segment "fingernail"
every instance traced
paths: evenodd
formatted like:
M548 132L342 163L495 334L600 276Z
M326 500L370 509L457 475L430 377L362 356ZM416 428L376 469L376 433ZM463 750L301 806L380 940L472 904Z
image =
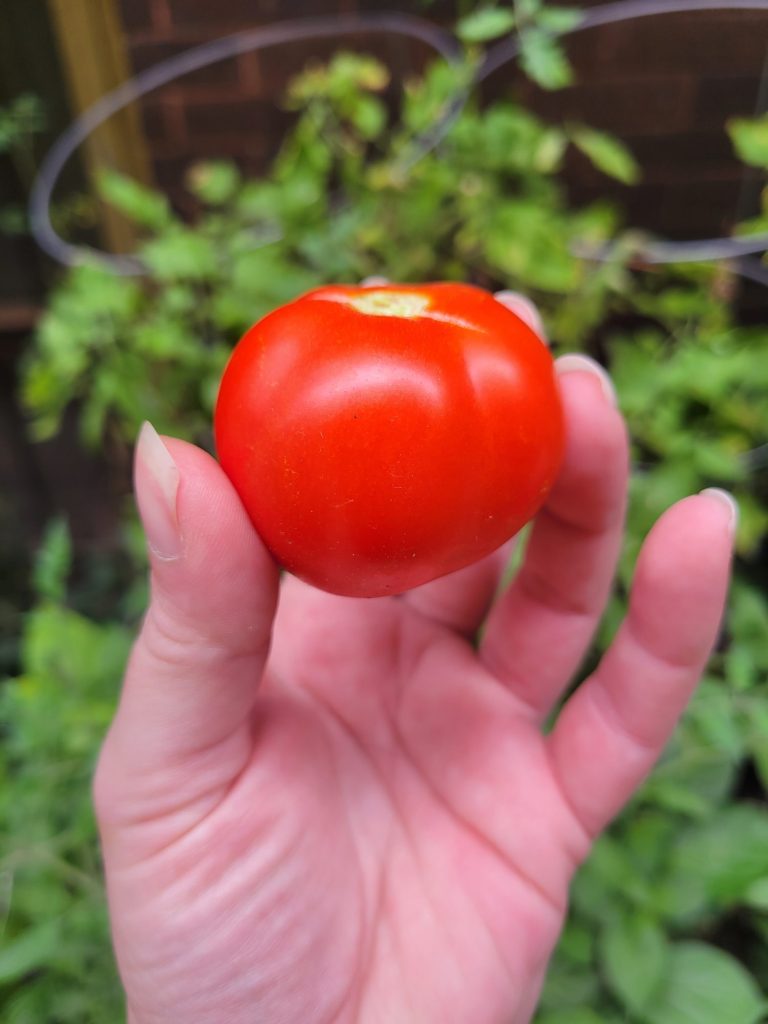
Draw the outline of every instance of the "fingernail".
M372 275L363 279L361 283L363 287L372 287L385 286L389 284L390 280L384 276Z
M182 542L177 515L177 499L180 476L177 466L159 435L148 421L142 425L136 446L134 472L136 496L149 547L152 553L161 560L170 561L180 557L182 550Z
M563 356L556 360L556 369L559 374L565 374L571 372L585 372L593 374L599 381L606 400L616 408L618 404L617 394L612 381L608 373L599 363L588 356L577 353L572 353Z
M726 506L729 512L729 524L732 531L735 531L738 524L739 514L739 506L734 496L729 492L723 489L714 487L702 490L699 494L711 497Z
M510 290L503 290L495 293L495 298L523 320L546 342L546 332L544 324L537 308L530 300L521 294Z

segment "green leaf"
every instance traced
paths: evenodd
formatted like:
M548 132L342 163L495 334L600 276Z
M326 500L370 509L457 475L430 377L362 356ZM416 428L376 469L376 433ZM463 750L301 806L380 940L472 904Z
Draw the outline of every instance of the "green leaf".
M560 939L558 951L565 959L576 965L585 966L591 964L594 950L594 938L592 930L572 920L567 922Z
M688 829L675 845L671 870L679 875L694 873L710 901L719 906L728 907L744 899L751 885L768 875L768 810L756 805L741 804L720 810L717 816L706 822Z
M752 884L748 889L745 895L745 901L751 907L764 912L768 912L768 875L760 879Z
M479 44L495 39L512 31L515 25L515 16L511 10L501 8L487 7L476 10L459 21L456 27L457 34L462 41L467 44Z
M70 572L72 563L72 544L70 532L66 520L62 518L56 518L49 525L36 556L33 573L34 587L39 597L52 601L63 601L67 587L67 578Z
M212 161L195 164L187 174L187 186L194 195L210 206L219 206L225 204L234 198L241 183L239 171L234 164L223 161Z
M593 164L597 169L629 186L636 183L640 180L640 169L634 158L626 146L610 135L582 125L570 127L569 134L573 143Z
M534 22L538 17L542 8L542 0L515 0L515 10L519 21L526 24Z
M731 692L723 686L720 680L706 678L700 685L688 714L688 720L705 747L712 746L728 755L737 764L744 753L746 741L743 725L739 718L737 704Z
M667 980L658 998L652 1002L641 1019L648 1024L747 1024L756 1024L761 1018L766 1006L754 978L732 956L713 946L697 942L687 942L674 945L669 949Z
M592 1009L581 1007L583 1008L569 1008L546 1013L542 1016L536 1018L536 1024L606 1024L605 1016L598 1016Z
M768 168L768 113L760 117L752 119L740 118L734 118L729 121L726 126L735 150L740 159L747 164L764 168Z
M48 920L29 928L13 940L4 942L0 950L0 985L16 981L45 964L54 956L61 943L61 926L58 920Z
M354 99L349 115L350 119L362 138L369 141L378 138L385 128L387 115L386 108L382 102L375 97L367 95L360 95Z
M191 229L178 227L147 243L142 250L142 257L159 281L200 280L215 276L218 269L218 262L215 249L212 242L202 234Z
M664 933L655 923L636 914L625 914L608 923L602 934L600 949L601 957L607 980L614 993L631 1013L640 1014L666 981L668 944Z
M534 153L534 166L536 170L544 174L551 174L559 169L568 141L566 136L559 128L550 128L540 138Z
M584 12L576 8L558 6L542 8L536 16L537 24L551 32L557 34L566 33L581 23L584 19Z
M546 90L556 90L571 84L573 75L570 65L559 42L545 31L535 28L530 28L520 35L521 50L520 59L522 68L531 79Z
M600 981L593 965L583 966L565 962L557 955L548 970L541 1001L542 1010L551 1011L565 1010L571 1012L597 1002L600 994Z
M730 752L697 744L693 745L677 746L673 744L642 790L643 800L692 817L703 817L710 813L725 797L733 782L737 764Z
M575 282L576 260L568 250L567 241L560 229L560 223L552 213L535 201L510 200L496 204L492 219L482 224L479 231L485 255L491 266L521 285L555 291L568 291Z
M173 219L167 197L150 189L136 181L114 171L101 169L97 178L97 186L100 194L106 201L137 224L155 230L159 230L167 226Z

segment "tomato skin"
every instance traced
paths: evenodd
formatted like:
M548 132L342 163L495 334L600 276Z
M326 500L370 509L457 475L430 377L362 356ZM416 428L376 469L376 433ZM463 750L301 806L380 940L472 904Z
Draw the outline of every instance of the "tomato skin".
M420 286L330 286L312 291L257 322L236 346L222 379L215 415L216 451L260 536L282 567L311 584L339 595L363 597L397 594L471 564L502 545L539 511L557 476L564 451L563 416L551 353L530 327L486 291L468 285L439 283Z

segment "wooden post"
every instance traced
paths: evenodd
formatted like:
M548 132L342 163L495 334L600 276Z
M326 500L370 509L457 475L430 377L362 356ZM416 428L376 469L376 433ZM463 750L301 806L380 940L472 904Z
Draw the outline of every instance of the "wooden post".
M73 111L79 113L131 76L126 50L124 36L115 0L48 0L54 29ZM105 168L116 170L149 185L152 179L150 162L143 130L137 108L132 105L109 119L94 131L83 146L84 163L92 180L97 170ZM113 252L131 252L136 246L136 231L128 221L104 203L101 221L105 246Z

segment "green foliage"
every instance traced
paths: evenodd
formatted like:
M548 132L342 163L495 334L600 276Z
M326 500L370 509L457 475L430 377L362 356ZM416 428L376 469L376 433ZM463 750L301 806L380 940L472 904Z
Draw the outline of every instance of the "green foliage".
M746 163L760 169L764 172L768 172L768 114L753 119L733 118L728 122L727 128L737 155ZM764 187L761 196L761 209L758 215L740 226L738 233L743 234L768 233L768 187ZM763 254L763 263L768 263L768 254Z
M30 182L34 172L33 142L36 135L44 130L46 121L43 105L35 95L24 93L0 108L0 155L8 154L15 165L18 172L25 181ZM24 234L27 226L26 211L17 203L3 203L0 207L0 233L8 235Z
M161 230L168 225L171 219L170 207L166 197L116 172L109 170L102 170L99 176L99 187L102 198L133 221L138 225L150 229Z
M457 28L458 35L463 42L467 44L485 43L507 34L515 28L515 16L512 10L493 7L481 7L459 21Z
M736 152L740 159L748 164L764 168L768 167L768 114L756 119L734 118L729 122L728 127Z
M572 69L557 37L576 26L582 18L580 10L568 7L545 7L541 0L518 0L511 6L481 6L471 11L458 21L457 33L462 41L469 46L488 43L517 29L520 52L520 64L525 73L543 89L556 90L571 84L573 77Z
M62 519L55 519L50 524L38 553L33 575L35 591L39 597L49 601L60 602L64 600L67 589L67 579L72 563L72 546L71 537L66 522Z
M42 104L38 98L31 94L21 94L8 104L0 109L0 153L12 152L36 134L42 131L45 126L45 117Z
M630 152L613 137L582 125L571 126L570 137L576 147L583 152L598 169L627 185L636 184L640 177L640 170Z
M541 26L533 26L521 32L521 65L527 75L543 88L549 90L557 90L571 84L573 80L572 70L562 49L553 35Z
M27 619L22 644L23 675L0 686L0 721L3 725L0 759L0 900L3 939L0 948L0 1017L11 1024L96 1024L121 1019L121 997L110 949L96 833L90 801L90 780L98 746L113 713L116 683L122 672L130 640L129 630L117 624L96 625L61 604L68 565L69 540L62 524L52 527L39 555L36 573L41 600Z
M768 813L759 802L768 790L768 602L764 558L768 521L765 444L768 431L768 329L738 323L734 313L735 282L725 266L672 267L639 274L629 270L636 240L620 233L617 213L603 204L570 208L558 176L565 152L573 144L603 172L631 185L639 176L633 158L617 141L583 126L544 123L506 99L482 109L472 96L436 151L414 160L414 140L442 117L465 87L480 45L516 27L521 34L524 65L542 85L564 84L570 73L556 38L580 17L574 10L520 0L514 7L486 5L468 13L459 26L470 51L462 68L436 63L424 77L407 83L396 119L386 98L389 74L372 59L342 53L328 67L312 66L292 84L287 101L297 118L266 179L246 180L227 162L192 167L186 182L201 211L194 225L181 220L163 197L111 174L101 182L105 197L143 228L146 277L120 280L94 264L73 268L52 296L26 369L22 392L38 438L55 435L66 407L76 401L84 440L93 446L130 442L145 417L163 430L210 444L210 422L219 374L238 335L271 308L318 284L380 274L396 280L455 279L520 290L536 298L559 351L587 351L608 363L630 426L635 458L627 539L617 587L589 663L605 648L622 616L637 550L653 521L671 502L710 485L734 491L741 507L737 572L721 643L695 699L657 769L576 878L571 914L544 991L539 1024L749 1024L764 1016L768 969ZM132 521L126 553L136 568L118 623L98 624L65 606L71 549L62 524L51 527L34 575L40 602L25 627L22 676L6 683L0 698L6 740L0 747L1 908L7 919L5 944L0 952L0 1014L15 1022L118 1020L116 986L108 949L88 782L100 737L110 717L132 622L143 602L141 541ZM739 151L750 162L766 164L760 122L730 126ZM576 246L598 245L614 241L612 259L597 265L575 255Z

